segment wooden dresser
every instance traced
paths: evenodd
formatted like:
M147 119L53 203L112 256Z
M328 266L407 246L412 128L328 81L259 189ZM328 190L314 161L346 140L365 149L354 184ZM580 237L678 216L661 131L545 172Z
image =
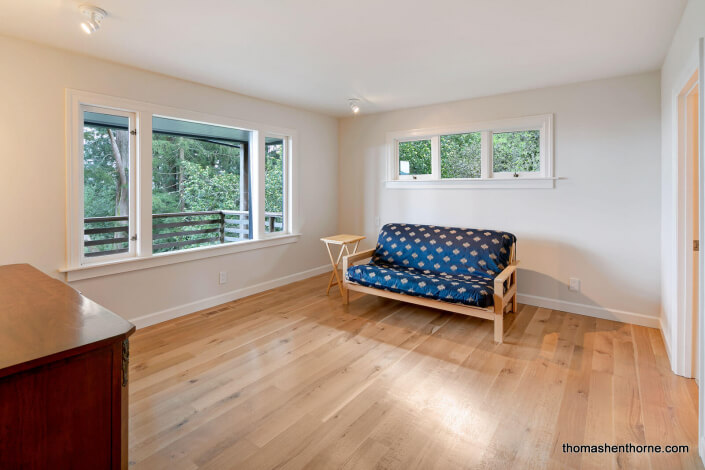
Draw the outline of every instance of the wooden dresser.
M129 353L128 337L136 330L132 324L85 297L67 285L28 265L0 266L0 469L127 469L127 365Z

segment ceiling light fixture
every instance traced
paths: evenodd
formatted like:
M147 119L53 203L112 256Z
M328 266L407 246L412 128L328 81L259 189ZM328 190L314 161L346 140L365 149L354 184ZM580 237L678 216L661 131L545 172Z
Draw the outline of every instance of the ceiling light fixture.
M80 26L85 33L90 35L95 32L100 28L102 20L107 16L107 12L100 8L90 5L84 5L79 5L79 9L84 16L88 17L88 19L82 22Z
M354 114L358 114L360 110L359 101L358 99L349 99L349 104L350 108Z

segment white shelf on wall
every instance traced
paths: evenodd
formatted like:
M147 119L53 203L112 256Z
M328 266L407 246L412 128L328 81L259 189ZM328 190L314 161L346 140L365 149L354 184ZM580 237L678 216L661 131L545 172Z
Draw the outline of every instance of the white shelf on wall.
M488 178L466 179L420 180L387 180L384 182L387 189L530 189L549 189L555 187L555 181L559 179L558 177L521 177L519 178Z

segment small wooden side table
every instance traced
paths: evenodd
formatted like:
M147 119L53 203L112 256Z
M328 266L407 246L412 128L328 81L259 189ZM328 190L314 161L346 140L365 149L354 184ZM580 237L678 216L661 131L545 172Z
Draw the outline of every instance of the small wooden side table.
M327 296L335 280L339 288L341 295L344 295L343 291L342 282L338 274L338 268L344 252L348 254L348 255L356 253L360 241L366 238L365 236L344 234L337 235L321 238L325 245L328 252L333 269L326 292ZM331 250L331 245L336 245L340 246L340 251L336 259ZM354 244L351 252L349 246Z

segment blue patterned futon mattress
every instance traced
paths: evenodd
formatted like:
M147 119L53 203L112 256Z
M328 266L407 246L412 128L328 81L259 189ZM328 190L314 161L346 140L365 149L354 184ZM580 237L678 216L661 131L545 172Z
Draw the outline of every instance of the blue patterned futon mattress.
M397 293L486 308L493 306L493 279L509 264L511 248L517 238L508 232L424 225L400 224L387 224L381 230L372 260L368 264L350 267L345 274L348 280L360 285Z

